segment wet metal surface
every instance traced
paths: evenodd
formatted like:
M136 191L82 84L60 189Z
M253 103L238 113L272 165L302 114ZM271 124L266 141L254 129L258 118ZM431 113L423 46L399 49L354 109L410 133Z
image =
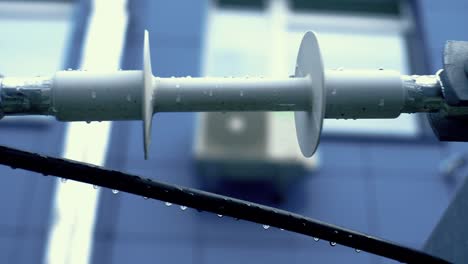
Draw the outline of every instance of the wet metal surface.
M0 105L1 117L8 115L46 115L53 114L52 101L52 79L48 77L16 78L14 77L7 77L0 80Z
M402 76L403 85L405 88L406 94L406 98L404 108L402 109L402 113L431 112L439 111L442 107L444 103L441 86L437 75L411 75L409 76Z

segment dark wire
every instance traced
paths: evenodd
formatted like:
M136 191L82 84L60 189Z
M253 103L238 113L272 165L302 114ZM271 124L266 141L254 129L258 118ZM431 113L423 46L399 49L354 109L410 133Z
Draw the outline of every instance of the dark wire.
M246 220L306 235L311 237L318 238L353 248L406 263L450 263L442 259L426 253L361 233L326 223L294 213L254 203L212 193L190 188L181 187L129 174L75 161L46 156L2 146L0 146L0 163L12 167L40 173L46 176L50 175L104 187L193 208L199 210Z

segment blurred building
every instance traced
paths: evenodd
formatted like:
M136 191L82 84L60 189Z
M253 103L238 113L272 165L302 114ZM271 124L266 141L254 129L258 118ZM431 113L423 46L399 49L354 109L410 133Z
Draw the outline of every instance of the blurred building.
M137 174L155 179L218 192L265 203L416 248L421 248L450 202L467 171L462 167L467 145L462 143L441 143L436 141L423 115L404 115L394 120L327 120L318 153L313 160L299 158L291 115L286 113L200 113L155 114L150 160L144 161L141 143L141 122L60 123L48 118L10 118L0 121L0 144L51 155L75 159ZM320 1L284 0L194 0L190 1L114 0L34 0L28 1L0 1L0 73L8 76L19 75L51 74L60 69L116 70L141 68L143 29L149 29L154 75L159 76L287 76L293 74L295 58L301 36L306 30L318 32L326 68L392 68L407 74L431 74L441 67L442 48L446 40L468 40L465 30L467 4L464 0L444 1L348 0ZM12 263L191 263L392 263L392 261L338 245L334 247L324 242L272 228L266 230L260 225L167 205L161 202L78 183L61 181L1 166L0 212L0 262ZM209 153L224 157L222 161L212 158ZM245 152L252 156L242 161Z

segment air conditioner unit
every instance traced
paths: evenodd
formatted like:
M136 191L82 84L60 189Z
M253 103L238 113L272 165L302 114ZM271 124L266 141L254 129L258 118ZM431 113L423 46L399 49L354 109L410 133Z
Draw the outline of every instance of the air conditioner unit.
M197 119L194 150L196 162L199 174L219 180L225 179L230 181L249 182L268 181L278 188L278 190L283 190L287 184L298 177L302 177L318 167L318 155L308 158L303 157L297 143L293 113L282 112L278 113L258 112L231 112L229 113L199 113Z

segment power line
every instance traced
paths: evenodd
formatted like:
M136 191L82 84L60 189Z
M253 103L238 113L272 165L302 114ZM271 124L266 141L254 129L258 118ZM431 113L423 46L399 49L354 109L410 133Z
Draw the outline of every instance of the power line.
M211 212L223 216L228 216L282 229L312 237L315 239L319 238L329 241L331 245L339 244L385 257L407 263L450 263L444 260L426 253L361 233L326 223L287 211L226 196L216 194L196 189L183 187L149 179L126 173L70 160L46 156L3 146L0 146L0 163L12 167L40 173L46 176L50 175L126 192L145 197L189 207L199 210Z

